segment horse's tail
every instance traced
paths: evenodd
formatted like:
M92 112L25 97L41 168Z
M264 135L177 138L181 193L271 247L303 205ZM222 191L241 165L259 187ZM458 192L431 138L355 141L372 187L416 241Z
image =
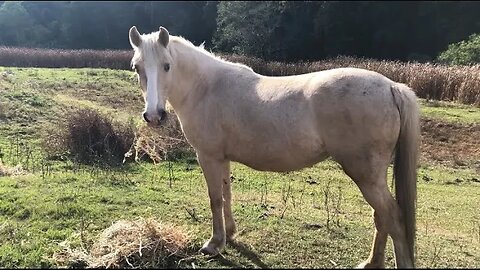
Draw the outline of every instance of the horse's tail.
M415 230L415 215L416 193L417 171L417 158L420 134L419 117L419 110L416 99L415 93L406 85L397 83L391 87L391 90L400 115L400 131L397 143L393 170L396 199L401 211L403 221L405 225L406 238L411 258L413 264L415 263L414 256Z

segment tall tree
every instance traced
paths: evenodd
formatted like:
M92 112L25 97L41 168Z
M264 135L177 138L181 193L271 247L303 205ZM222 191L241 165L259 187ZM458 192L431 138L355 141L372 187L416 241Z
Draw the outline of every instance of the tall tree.
M3 29L0 32L0 40L3 45L12 46L27 46L33 43L34 41L33 37L29 35L33 30L34 26L34 22L30 17L28 13L22 5L21 2L5 2L0 8L0 29Z

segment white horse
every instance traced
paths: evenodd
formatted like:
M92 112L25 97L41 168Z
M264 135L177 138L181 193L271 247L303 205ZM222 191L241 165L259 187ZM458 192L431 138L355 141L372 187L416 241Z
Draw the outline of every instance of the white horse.
M230 161L236 161L257 170L283 172L302 169L331 157L341 165L346 174L352 178L373 210L376 229L370 256L360 267L384 267L384 249L389 234L393 240L397 267L414 267L415 211L416 189L416 169L419 132L418 106L414 92L406 86L392 81L378 73L361 69L341 68L295 76L273 77L259 75L247 66L222 60L181 37L172 36L161 26L158 32L140 35L134 25L129 32L129 40L135 52L131 63L138 76L145 100L144 119L151 125L160 125L166 117L165 108L166 100L171 104L181 124L185 137L195 150L207 184L213 222L212 237L205 243L200 251L211 255L217 255L224 247L226 242L233 239L236 229L231 208ZM393 156L396 201L388 190L386 176Z

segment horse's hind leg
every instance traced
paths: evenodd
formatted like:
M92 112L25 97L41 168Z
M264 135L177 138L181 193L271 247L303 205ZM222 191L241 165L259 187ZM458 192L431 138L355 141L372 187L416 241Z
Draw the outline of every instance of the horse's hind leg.
M369 267L380 268L384 267L384 252L388 233L392 237L394 245L395 253L396 266L400 268L410 268L414 266L409 256L405 232L405 227L401 218L400 210L398 205L388 189L386 178L386 173L388 165L383 162L378 162L367 164L361 164L362 162L357 160L355 164L346 165L342 164L344 170L355 182L360 189L364 197L374 211L374 217L376 230L372 248L369 258L358 266L363 267Z
M385 252L386 242L387 242L388 234L385 229L380 230L377 228L381 226L381 222L375 211L373 211L374 215L375 225L376 226L373 241L372 247L368 259L357 266L357 268L384 268L385 256L384 257Z

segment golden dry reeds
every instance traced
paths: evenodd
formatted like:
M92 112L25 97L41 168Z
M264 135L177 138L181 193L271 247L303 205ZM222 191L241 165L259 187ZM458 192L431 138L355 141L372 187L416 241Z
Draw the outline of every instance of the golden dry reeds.
M124 69L130 69L130 60L133 55L133 51L123 50L92 50L88 49L78 50L56 49L25 48L15 47L6 47L0 46L0 66L21 67L38 67L61 68L77 68L92 67L101 68Z
M222 58L229 61L242 63L252 68L255 72L269 76L283 76L300 74L342 67L353 67L369 69L382 74L395 81L407 84L414 89L419 97L429 99L453 101L480 106L480 65L464 66L449 66L440 64L379 60L340 56L335 58L312 62L306 61L301 61L293 63L287 63L268 61L253 57L231 54L218 54ZM131 70L130 61L133 54L133 50L71 50L0 47L0 66L29 67L67 67L72 68L83 67L120 69Z
M326 60L311 62L284 63L278 62L266 62L256 58L234 55L223 55L222 58L230 61L242 63L251 67L255 71L264 75L275 76L284 76L300 74L343 67L350 67L361 68L375 71L397 82L405 83L415 91L418 97L436 100L440 100L453 101L480 106L480 65L464 66L450 66L438 64L379 60L355 58L342 56Z

